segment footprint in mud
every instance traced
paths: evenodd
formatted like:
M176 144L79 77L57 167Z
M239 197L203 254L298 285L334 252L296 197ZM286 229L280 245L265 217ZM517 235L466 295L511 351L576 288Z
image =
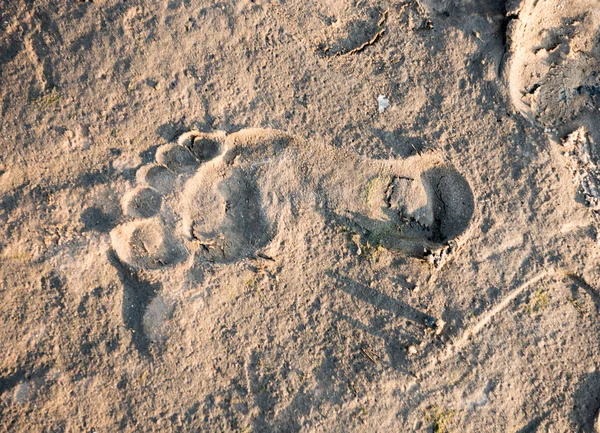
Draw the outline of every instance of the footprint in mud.
M194 258L194 263L230 263L259 254L278 235L285 236L285 230L297 221L299 209L324 213L361 236L365 242L414 257L425 258L438 268L458 249L468 230L474 211L474 200L469 184L458 172L431 153L400 160L369 160L324 146L289 145L298 141L279 131L258 129L245 129L233 134L189 132L181 136L177 144L166 144L156 151L156 163L144 166L137 172L137 186L125 194L122 200L123 213L131 219L111 231L112 245L119 259L133 268L155 270Z
M509 89L512 102L525 117L562 139L568 166L573 173L581 195L589 206L598 209L600 202L600 179L597 166L600 138L600 6L586 0L574 0L566 3L554 0L522 0L516 18L509 27L509 38L512 42L509 72Z
M137 186L124 195L122 202L123 212L132 219L110 231L112 244L119 259L134 268L153 270L183 262L192 254L212 262L225 263L250 256L268 242L272 229L261 203L262 199L256 177L265 162L261 157L265 155L275 156L286 146L291 137L276 131L260 129L245 129L227 136L223 133L205 133L194 131L183 134L177 142L159 147L156 153L156 162L140 168L136 176Z
M437 268L441 267L460 247L466 238L474 211L474 199L468 181L452 167L446 164L433 153L414 156L408 159L382 161L360 160L361 169L357 171L348 166L348 171L355 173L353 182L344 181L337 184L331 183L325 187L329 192L328 202L333 210L334 218L361 236L361 243L382 247L388 250L427 260Z
M511 43L511 57L508 75L510 96L515 107L527 118L562 136L584 124L598 142L600 95L600 7L587 0L574 0L567 2L552 0L523 0L509 27L509 39Z

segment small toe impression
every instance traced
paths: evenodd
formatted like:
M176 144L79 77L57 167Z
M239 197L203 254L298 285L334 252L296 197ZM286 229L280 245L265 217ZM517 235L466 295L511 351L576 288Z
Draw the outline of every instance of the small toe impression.
M194 156L187 148L178 144L172 143L159 147L156 153L156 161L176 173L181 173L191 171L197 168L199 164L198 160Z
M146 185L151 187L163 194L171 192L176 180L176 174L163 165L153 164L149 164L141 167L136 174L136 180L139 185Z
M191 130L191 131L186 132L179 136L178 140L178 144L185 147L190 148L195 138L201 134L199 131L195 130Z
M156 215L160 211L162 200L160 193L151 187L143 186L139 186L125 194L122 201L122 206L125 214L137 218L149 218Z
M161 267L175 264L185 259L186 255L184 247L176 242L172 235L168 234L164 226L158 220L154 220L137 221L131 222L118 227L110 233L113 246L120 260L136 268L150 269L157 269Z
M206 162L213 159L222 153L223 149L223 145L221 141L209 137L203 136L196 137L191 145L190 150L197 159L202 162Z
M209 161L220 155L224 150L224 145L225 133L221 132L203 133L195 130L184 133L180 136L178 140L179 145L183 146L190 150L193 155L202 163Z

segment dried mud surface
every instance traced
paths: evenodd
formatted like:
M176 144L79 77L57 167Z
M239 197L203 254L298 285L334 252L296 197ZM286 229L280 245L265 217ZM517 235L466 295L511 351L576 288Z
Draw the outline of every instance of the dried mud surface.
M91 1L10 0L0 6L0 432L400 432L594 432L600 407L599 271L600 7L594 0L379 0Z

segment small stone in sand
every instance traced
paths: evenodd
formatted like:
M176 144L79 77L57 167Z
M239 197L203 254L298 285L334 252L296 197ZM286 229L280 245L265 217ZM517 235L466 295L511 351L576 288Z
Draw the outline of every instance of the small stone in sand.
M382 113L390 106L389 100L384 97L386 96L382 95L379 95L377 99L379 108L379 112Z

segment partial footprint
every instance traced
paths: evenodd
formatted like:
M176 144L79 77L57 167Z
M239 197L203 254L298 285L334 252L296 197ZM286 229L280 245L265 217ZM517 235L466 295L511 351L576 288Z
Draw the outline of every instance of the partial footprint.
M511 24L509 34L511 42L511 59L509 71L509 89L513 104L525 116L562 136L585 123L598 142L600 94L600 3L588 0L522 0L517 18Z
M328 202L342 222L348 224L372 246L381 246L389 250L428 260L436 267L440 267L459 247L466 236L474 211L474 198L468 182L452 167L443 163L435 154L425 154L402 160L378 161L361 161L361 170L353 170L353 182L347 181L332 183L326 186L329 196ZM343 213L334 210L345 209Z
M189 132L180 137L177 144L172 143L159 147L156 153L156 163L141 167L136 176L137 186L123 196L122 205L124 213L133 219L117 227L110 233L113 247L120 260L135 268L152 270L179 263L187 259L192 252L211 261L226 262L249 256L268 242L270 234L270 225L261 205L261 195L255 178L265 161L265 156L274 157L287 146L290 138L281 132L259 129L246 129L234 134Z
M586 0L559 1L555 0L522 0L517 18L511 25L510 33L512 57L509 70L509 86L511 99L516 108L527 118L539 124L563 140L569 167L573 173L580 193L587 205L595 209L600 208L600 178L597 164L600 140L600 3Z

